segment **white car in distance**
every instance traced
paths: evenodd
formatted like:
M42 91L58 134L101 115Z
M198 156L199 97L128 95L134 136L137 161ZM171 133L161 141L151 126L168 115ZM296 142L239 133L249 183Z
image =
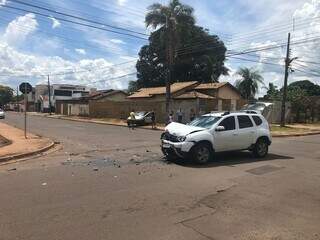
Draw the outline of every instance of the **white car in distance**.
M173 122L166 127L164 132L161 137L161 147L164 154L168 159L177 158L190 158L196 162L201 164L206 163L213 157L214 153L219 152L245 150L249 150L253 152L254 156L261 158L265 157L268 153L268 149L271 144L272 140L268 122L262 115L252 111L245 112L226 112L207 114L196 119L187 125Z
M5 119L5 115L4 111L0 108L0 119Z

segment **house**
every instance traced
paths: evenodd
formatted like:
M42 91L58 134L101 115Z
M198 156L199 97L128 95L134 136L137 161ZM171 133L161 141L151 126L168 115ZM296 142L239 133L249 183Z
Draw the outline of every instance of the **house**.
M227 82L217 83L206 83L202 84L198 82L185 82L175 83L171 85L171 112L176 113L181 110L184 114L183 118L186 123L192 110L199 114L203 114L208 112L225 110L228 111L240 109L245 103L239 91L234 86ZM154 102L154 105L161 105L163 106L157 114L162 116L166 114L163 112L166 96L166 87L156 87L154 88L142 88L128 97L128 99L135 102L139 109L141 109L141 105L146 105L147 102ZM143 110L151 110L146 108Z
M50 97L52 110L54 110L56 106L56 101L65 100L70 100L83 97L84 96L88 95L93 92L97 90L95 89L80 85L60 84L54 84L50 86ZM35 105L36 111L43 112L48 112L49 110L49 94L48 85L40 84L42 85L36 85L35 90Z
M113 101L126 101L128 94L122 91L118 90L114 90L110 90L94 91L87 95L77 98L61 100L56 100L56 111L55 109L56 114L68 115L81 116L88 116L92 113L96 112L96 105L100 103L108 102Z

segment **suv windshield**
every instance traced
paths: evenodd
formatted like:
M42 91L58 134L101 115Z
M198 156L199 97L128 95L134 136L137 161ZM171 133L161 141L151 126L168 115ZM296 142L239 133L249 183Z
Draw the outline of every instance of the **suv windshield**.
M216 123L222 117L210 116L202 116L198 118L187 124L190 126L194 126L197 127L206 128L208 129L212 127L212 125Z

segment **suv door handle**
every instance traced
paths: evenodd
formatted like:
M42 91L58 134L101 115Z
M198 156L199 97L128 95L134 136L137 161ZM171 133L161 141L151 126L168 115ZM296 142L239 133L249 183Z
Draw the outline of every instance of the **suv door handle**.
M236 133L234 133L233 136L238 136L238 134Z

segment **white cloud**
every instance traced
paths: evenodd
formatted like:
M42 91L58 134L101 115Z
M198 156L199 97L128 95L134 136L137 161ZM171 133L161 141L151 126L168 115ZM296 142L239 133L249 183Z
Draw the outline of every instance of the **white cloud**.
M80 49L79 48L75 49L76 52L82 55L86 55L86 53L85 49Z
M0 0L0 6L3 5L5 5L7 1L8 0Z
M123 40L119 39L111 39L110 42L117 44L125 44L125 42Z
M129 73L135 72L135 63L118 66L113 66L114 63L101 58L97 59L85 59L75 62L69 61L57 56L53 57L46 57L22 53L5 43L0 43L0 75L14 75L11 77L0 77L0 83L9 85L14 87L22 80L31 82L33 85L45 82L46 80L42 75L50 73L53 77L53 83L83 84L101 89L107 88L122 89L127 87L129 80L133 80L135 76L130 76L123 78L111 80L113 78L125 75ZM67 72L70 74L60 74ZM20 75L24 77L16 77Z
M52 28L54 29L61 26L61 25L60 21L59 21L53 17L50 17L48 18L52 20Z
M126 4L127 0L118 0L118 4L121 6L124 6Z
M11 45L17 45L23 43L23 42L27 37L29 35L36 31L38 26L38 23L36 19L34 14L30 13L26 14L27 15L17 17L17 18L9 23L6 29L3 37L6 42Z

